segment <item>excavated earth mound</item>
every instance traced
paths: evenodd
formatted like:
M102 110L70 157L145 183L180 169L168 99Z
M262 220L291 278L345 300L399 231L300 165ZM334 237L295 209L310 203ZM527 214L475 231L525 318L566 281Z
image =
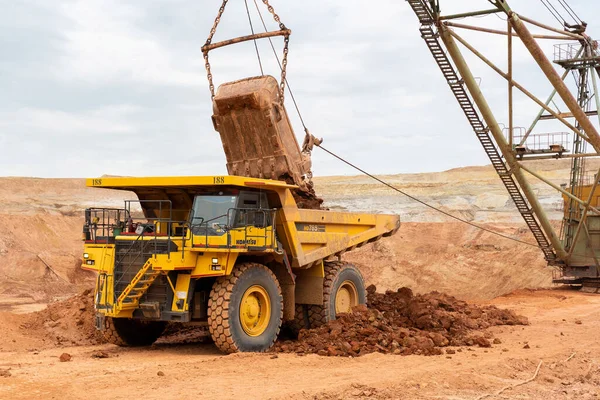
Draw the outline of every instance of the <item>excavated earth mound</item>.
M45 341L52 341L55 346L87 345L102 344L102 335L98 332L94 326L94 308L92 290L88 289L81 293L68 299L52 303L45 309L41 311L33 313L27 321L20 326L30 334L37 334L45 339Z
M502 310L492 306L483 307L472 305L448 295L436 292L415 296L409 288L401 288L394 292L376 293L376 288L372 285L367 288L368 296L368 306L358 306L352 313L342 314L334 321L315 329L301 330L297 341L278 341L272 351L304 354L309 353L332 356L358 356L374 352L407 355L411 354L432 355L442 354L442 348L449 346L470 346L491 347L492 336L484 329L499 325L528 325L528 320L509 310ZM30 335L40 337L48 345L59 347L64 346L91 345L104 343L102 336L94 327L94 309L92 291L88 290L66 300L51 303L45 310L30 314L20 327ZM159 340L159 344L192 343L206 341L206 330L179 324L171 324Z
M352 313L342 314L334 321L315 329L301 330L297 341L278 342L272 351L304 354L309 353L331 356L358 356L375 352L404 355L416 354L427 355L438 355L443 353L442 348L449 346L470 346L491 347L492 336L484 329L499 325L528 325L528 320L509 310L502 310L493 306L479 307L438 292L415 296L409 288L402 288L394 292L376 293L376 288L372 285L367 288L368 296L368 306L357 306Z
M95 314L92 289L88 289L77 295L64 300L51 303L46 309L27 315L25 320L19 327L29 336L35 336L41 338L46 345L54 347L95 345L106 343L101 333L94 327L94 318ZM206 342L208 334L206 329L193 326L189 326L179 323L170 323L157 344L180 344Z

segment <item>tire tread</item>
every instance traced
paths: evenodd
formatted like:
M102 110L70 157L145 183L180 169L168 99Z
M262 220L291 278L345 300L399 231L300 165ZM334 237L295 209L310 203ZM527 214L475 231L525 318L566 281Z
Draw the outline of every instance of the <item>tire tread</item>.
M239 346L235 341L230 328L230 318L236 317L228 314L233 290L237 282L244 272L252 268L261 268L268 272L268 273L276 284L279 293L281 293L281 289L278 281L275 275L270 269L263 265L257 263L248 262L237 265L229 276L218 277L211 291L208 303L209 312L208 323L210 332L215 344L222 352L229 353L240 352ZM271 346L275 343L281 327L279 326L272 342ZM279 319L282 320L283 316L283 303L281 300L280 314Z
M335 295L333 292L333 288L336 278L343 269L353 269L358 275L362 277L362 275L359 270L354 264L344 261L325 261L324 266L323 305L313 305L309 306L308 316L311 328L316 328L325 324L333 319L330 312L330 305L332 301L335 301ZM359 291L362 288L358 288Z

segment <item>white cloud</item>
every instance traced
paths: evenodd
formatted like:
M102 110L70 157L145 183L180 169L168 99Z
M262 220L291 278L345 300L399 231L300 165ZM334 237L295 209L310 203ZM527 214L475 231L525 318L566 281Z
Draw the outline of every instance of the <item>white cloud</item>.
M0 129L7 131L21 129L39 132L40 135L53 135L62 136L106 134L128 134L136 132L134 125L123 120L122 117L135 111L135 106L126 105L121 107L112 106L83 113L71 113L63 111L31 108L22 108L13 112L0 114Z
M11 3L0 15L0 51L7 56L0 59L0 175L79 176L109 174L135 175L208 174L224 172L225 159L218 134L212 129L210 102L201 48L213 23L220 2L181 0L29 0ZM301 1L271 0L282 20L293 32L290 44L288 77L306 123L315 135L324 137L326 146L371 171L384 173L429 171L489 162L419 35L419 24L406 2L394 0L368 2L363 0ZM216 84L259 73L252 42L211 51L211 63ZM481 87L500 122L507 121L506 82L465 50L474 74L483 78ZM516 79L544 100L550 88L522 45L515 42ZM250 33L243 3L230 1L214 41ZM472 43L501 68L506 68L505 37L460 31ZM315 151L315 174L354 173L320 151ZM527 126L539 108L529 100L516 93L516 126ZM538 2L513 2L516 10L547 23L555 24ZM267 40L258 41L265 71L279 78L279 72ZM474 9L472 0L443 0L444 11L448 14ZM461 22L504 30L506 22L495 15ZM288 91L287 108L301 142L302 130ZM573 6L582 14L593 15L600 5L573 1ZM600 30L600 24L590 20L589 30L592 35ZM270 29L277 29L267 12L262 9ZM543 130L562 130L553 125L544 125ZM280 55L281 38L273 40ZM543 48L551 53L553 42L546 43ZM490 5L483 0L476 3L484 9Z
M204 82L202 75L198 73L203 65L198 54L192 54L182 63L180 58L176 61L172 50L166 46L150 31L137 28L135 23L144 16L144 8L120 1L90 0L80 0L61 5L62 14L71 21L71 26L64 31L64 53L61 58L61 68L56 71L63 80L82 80L88 83L100 85L115 81L122 83L139 82L151 84L199 85Z

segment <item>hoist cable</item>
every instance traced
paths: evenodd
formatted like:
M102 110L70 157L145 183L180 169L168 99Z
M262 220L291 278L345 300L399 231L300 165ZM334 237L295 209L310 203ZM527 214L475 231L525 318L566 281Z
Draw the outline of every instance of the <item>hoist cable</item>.
M258 60L261 73L261 76L264 76L264 72L261 59L260 54L258 47L257 40L255 39L253 40ZM244 0L248 18L249 23L252 35L254 35L255 34L250 14L249 9L247 2L247 0Z
M493 230L483 227L444 211L417 198L407 193L385 181L366 171L354 164L348 161L320 145L315 145L335 158L378 182L416 202L458 221L464 223L481 230L519 243L538 248L540 247L539 245L517 239Z
M567 2L566 0L558 0L559 2L567 12L574 20L577 23L583 23L583 22L576 13Z
M546 1L554 11L563 22L563 24L566 24L566 21L562 14L559 12L553 4L552 0L546 0Z
M286 76L285 83L288 89L291 98L295 108L300 120L305 132L307 132L307 128L304 121L301 113L292 90ZM274 55L276 59L279 66L280 70L283 68L274 46L271 38L269 37L268 39ZM259 7L256 0L254 2L264 29L266 33L268 30Z
M564 19L562 22L561 20L552 10L554 8L551 4L547 4L544 0L540 0L540 1L545 7L553 16L562 26L564 23ZM552 9L551 8L552 6Z

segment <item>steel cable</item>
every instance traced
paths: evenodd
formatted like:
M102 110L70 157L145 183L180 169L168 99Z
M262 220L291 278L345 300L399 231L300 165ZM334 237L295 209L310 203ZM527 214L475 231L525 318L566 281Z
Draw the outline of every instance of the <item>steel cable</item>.
M320 145L315 145L327 153L360 172L369 177L395 191L407 197L412 200L451 218L481 230L506 239L533 247L539 248L539 245L517 239L501 233L481 226L451 214L423 201L407 193L357 166Z
M561 22L561 19L560 13L558 13L554 7L549 1L550 0L540 0L540 1L559 23L564 26L565 22L563 18Z
M409 198L414 201L434 210L453 219L471 226L478 229L503 238L525 245L541 249L539 245L511 237L473 223L451 214L427 203L401 190L370 173L364 170L325 148L321 145L315 145L324 151L334 157L358 171L397 192ZM573 252L571 256L588 257L586 254Z
M264 76L264 73L260 55L256 39L253 40L258 60L261 73L261 76ZM250 14L249 9L247 2L247 0L244 0L248 18L249 23L252 35L254 35L255 34Z
M553 6L552 0L546 0L547 2L554 11L563 22L563 24L566 24L566 21L562 14L558 11L554 5Z
M309 132L308 131L302 116L297 103L295 97L286 77L284 80L295 108L300 120L305 132ZM256 0L253 1L257 10L265 32L268 32L268 30L259 7ZM281 70L283 68L274 46L271 38L268 38L271 47L280 69Z
M570 6L567 2L566 0L558 0L561 5L574 20L575 22L580 24L584 22L578 17L578 16L575 12Z

